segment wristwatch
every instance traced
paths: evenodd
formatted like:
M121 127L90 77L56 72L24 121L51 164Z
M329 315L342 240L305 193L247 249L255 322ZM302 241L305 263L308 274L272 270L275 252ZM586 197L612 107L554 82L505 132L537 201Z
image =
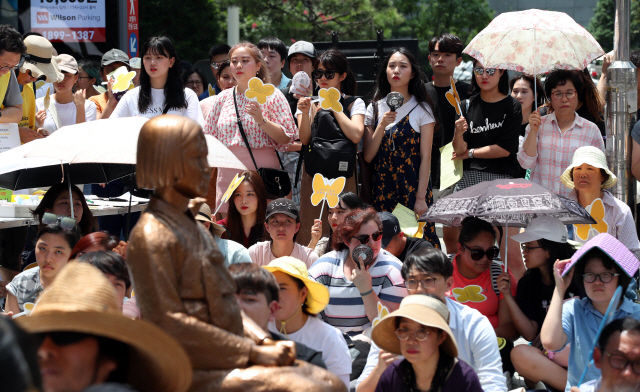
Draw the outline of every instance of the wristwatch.
M468 152L468 158L474 158L474 155L475 149L469 149Z

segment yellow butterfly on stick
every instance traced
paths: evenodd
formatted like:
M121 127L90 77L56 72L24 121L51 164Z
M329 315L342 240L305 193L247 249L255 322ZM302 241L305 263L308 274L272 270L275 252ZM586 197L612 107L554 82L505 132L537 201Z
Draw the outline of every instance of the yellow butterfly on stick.
M483 294L481 294L482 290L481 286L475 285L470 285L463 288L455 288L451 291L455 297L457 302L461 303L472 302L483 302L488 298Z
M341 96L339 91L335 88L332 87L328 89L320 89L319 92L320 105L322 109L330 109L336 112L341 112L344 110L340 101Z
M453 77L450 77L451 88L450 89L445 95L446 98L449 103L453 106L456 111L456 113L459 117L461 115L460 100L454 81Z
M136 71L128 71L126 67L122 66L107 75L107 80L115 80L115 81L111 88L114 93L126 91L134 87L132 80L136 75Z
M381 302L377 302L377 307L378 315L372 321L372 326L376 326L381 320L389 314L389 309L383 305L382 304Z
M330 208L337 206L339 201L338 196L343 190L346 183L346 177L339 177L335 179L326 179L321 173L315 173L312 184L313 192L311 199L312 204L316 206L326 199Z
M604 205L602 199L598 198L593 201L591 205L586 207L586 209L596 221L596 224L582 224L574 225L576 229L576 234L579 239L583 241L590 239L590 235L593 229L599 234L608 232L608 223L604 220L605 216L605 210Z
M250 79L248 84L249 88L245 91L245 95L247 99L256 101L260 104L265 104L268 97L274 94L275 90L275 86L271 84L264 84L258 77L254 77Z
M222 199L221 199L223 203L228 201L233 193L237 188L243 181L245 177L245 176L238 177L238 174L236 174L225 193L223 194Z
M215 88L210 84L209 83L208 88L209 96L215 96L216 94Z

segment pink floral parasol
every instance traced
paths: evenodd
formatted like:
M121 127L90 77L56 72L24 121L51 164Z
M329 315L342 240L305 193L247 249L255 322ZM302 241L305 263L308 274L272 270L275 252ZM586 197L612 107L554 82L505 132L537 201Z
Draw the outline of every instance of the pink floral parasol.
M534 9L524 11L503 13L498 16L484 29L477 35L465 49L464 53L468 54L481 62L483 66L510 70L532 74L540 74L545 73L555 68L568 69L583 69L593 60L605 54L602 48L587 30L575 22L571 17L564 13Z

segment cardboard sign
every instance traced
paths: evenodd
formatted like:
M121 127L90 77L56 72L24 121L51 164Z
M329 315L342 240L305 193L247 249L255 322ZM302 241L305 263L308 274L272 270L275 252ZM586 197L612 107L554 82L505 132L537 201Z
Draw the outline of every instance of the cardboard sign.
M254 77L250 79L248 84L249 88L245 92L245 97L250 100L257 102L260 104L265 104L268 97L274 94L276 89L274 85L270 84L264 84L258 77Z
M128 90L134 88L132 80L136 75L136 71L128 71L126 67L122 66L114 71L107 75L107 80L114 80L115 82L112 86L112 92L114 93L123 92Z
M346 177L339 177L335 179L326 179L321 173L315 173L312 184L313 189L313 193L311 197L311 203L316 206L326 199L330 208L333 208L338 205L339 201L338 195L343 191L346 183Z
M384 306L381 302L377 302L377 308L378 314L372 321L372 326L376 326L382 319L390 313L388 308Z
M447 101L455 108L457 116L461 116L460 99L460 98L457 92L453 77L450 77L451 88L450 89L445 95Z
M8 202L11 202L12 198L12 190L1 188L0 189L0 200L4 200Z
M332 87L328 89L319 89L319 97L321 108L327 110L331 109L335 112L342 112L343 110L342 104L339 102L341 97L340 93L337 89Z
M605 208L602 199L597 198L590 205L586 207L586 209L596 221L596 224L582 224L574 225L576 229L576 235L580 241L586 241L601 233L607 233L609 225L605 220Z
M0 153L4 152L21 145L19 131L17 123L0 123Z

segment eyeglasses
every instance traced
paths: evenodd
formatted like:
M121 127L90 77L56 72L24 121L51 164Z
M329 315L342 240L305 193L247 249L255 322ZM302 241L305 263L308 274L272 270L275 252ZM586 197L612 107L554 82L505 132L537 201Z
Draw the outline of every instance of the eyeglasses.
M216 70L219 68L222 62L212 62L211 65L212 68Z
M559 91L558 91L551 94L553 98L557 100L561 100L564 95L566 95L567 99L571 99L575 98L576 94L576 91L574 90L570 90L563 93Z
M442 277L437 277L435 278L424 278L420 280L412 279L407 280L405 281L405 285L408 290L416 290L418 287L418 283L424 289L430 289L434 287L437 280L441 278Z
M584 282L589 283L594 283L596 279L598 279L603 283L607 283L611 282L614 276L618 276L621 274L615 273L610 273L606 272L606 273L597 274L593 273L587 273L583 274L583 278Z
M623 370L630 364L631 364L633 372L638 375L640 375L640 361L631 361L626 358L625 357L611 354L612 353L605 352L609 359L609 363L613 369Z
M497 69L495 68L488 68L477 67L473 68L473 70L476 75L479 76L483 75L485 71L489 76L493 76L496 73Z
M401 340L407 340L411 336L415 337L416 340L421 341L426 340L430 332L430 331L423 328L418 329L414 331L410 331L405 328L397 328L395 332L396 336Z
M523 252L528 252L534 249L538 249L543 247L540 246L534 247L528 246L525 244L521 244L521 248Z
M77 343L91 336L87 334L75 332L48 332L35 334L34 335L38 348L46 338L47 336L58 346L66 346Z
M370 235L366 235L366 234L356 236L352 236L351 239L355 239L359 241L361 245L362 244L366 244L368 243L370 238L375 242L380 240L383 234L379 231L376 231Z
M498 256L499 252L499 248L495 247L495 246L488 249L487 250L470 248L462 243L462 247L469 250L472 259L476 261L480 260L486 255L489 260L492 260Z
M186 85L202 85L203 83L202 81L198 80L194 81L188 81L187 80Z
M71 230L76 227L76 221L69 217L57 216L51 213L44 213L42 218L41 223L47 225L52 224L59 223L63 229Z
M322 78L324 76L326 80L331 80L335 77L336 71L328 70L314 70L312 73L313 78L318 80Z
M19 64L12 66L0 66L0 71L7 71L16 70L20 68L23 62L22 59L21 62Z

